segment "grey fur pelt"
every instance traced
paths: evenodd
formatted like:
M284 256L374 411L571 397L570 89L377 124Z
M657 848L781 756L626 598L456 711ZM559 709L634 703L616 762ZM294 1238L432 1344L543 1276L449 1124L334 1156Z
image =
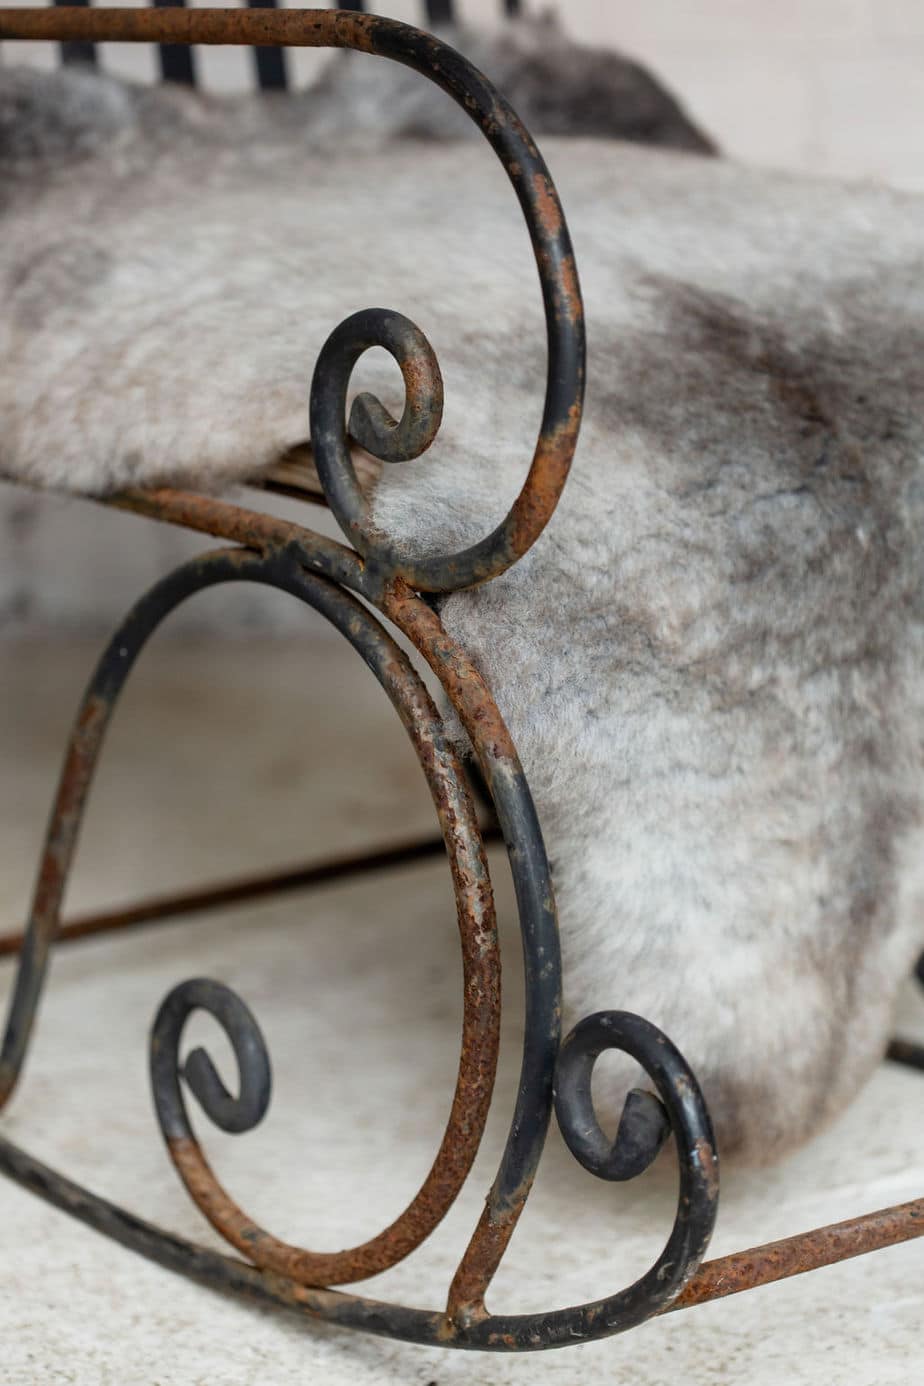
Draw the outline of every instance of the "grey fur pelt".
M443 619L485 670L522 755L554 861L571 1018L598 1007L632 1008L667 1029L702 1076L725 1151L768 1160L809 1135L847 1103L883 1053L896 991L924 941L922 526L924 519L924 220L920 198L814 182L602 140L544 141L572 227L587 301L590 360L586 421L572 476L555 517L534 550L503 579L443 603ZM438 550L480 536L505 512L525 473L541 410L545 336L528 244L510 188L484 147L396 141L337 160L285 123L253 140L225 139L206 113L200 138L184 104L184 139L170 142L120 120L73 159L7 177L0 256L0 469L41 486L91 492L148 480L216 487L254 472L305 438L308 376L325 335L350 312L376 303L402 310L427 332L442 364L448 397L443 429L428 459L386 470L375 495L377 521L416 549ZM395 368L369 357L355 379L400 408Z

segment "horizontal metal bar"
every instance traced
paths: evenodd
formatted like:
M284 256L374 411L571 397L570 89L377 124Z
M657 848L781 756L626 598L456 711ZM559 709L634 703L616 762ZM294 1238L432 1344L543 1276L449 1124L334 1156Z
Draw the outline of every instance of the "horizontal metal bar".
M301 1287L282 1275L266 1275L250 1265L180 1239L157 1228L73 1183L5 1140L0 1140L0 1171L85 1224L167 1268L207 1286L298 1313L310 1319L323 1319L391 1337L442 1347L517 1347L514 1342L480 1342L476 1331L462 1334L440 1314L385 1304L336 1291ZM665 1313L749 1289L919 1236L924 1230L924 1200L917 1201L706 1263ZM808 1259L798 1249L811 1241L815 1246L815 1256ZM537 1340L524 1346L546 1346Z
M346 10L323 10L273 9L93 7L81 9L78 4L49 7L0 8L0 40L14 39L101 42L141 42L244 46L363 47L364 36L393 25L377 16Z
M924 1235L924 1199L919 1199L704 1263L666 1313L737 1293L827 1266Z
M446 854L443 839L437 836L371 852L337 857L330 860L203 887L167 896L156 897L122 908L80 916L61 925L55 942L72 942L90 936L167 920L178 916L205 912L279 894L295 892L355 875L359 876L428 860ZM21 931L0 935L0 957L18 953L24 939ZM482 831L486 844L501 841L499 829L491 828Z

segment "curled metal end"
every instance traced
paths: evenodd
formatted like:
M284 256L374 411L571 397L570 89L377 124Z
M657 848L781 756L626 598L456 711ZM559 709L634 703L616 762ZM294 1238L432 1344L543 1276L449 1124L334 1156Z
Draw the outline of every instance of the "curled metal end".
M592 1073L597 1060L605 1049L632 1049L625 1042L627 1033L644 1042L649 1039L647 1023L627 1013L600 1012L583 1019L563 1042L556 1069L555 1102L558 1122L569 1148L581 1164L595 1176L612 1181L629 1180L644 1172L654 1161L671 1132L671 1122L663 1103L652 1093L636 1088L627 1094L615 1138L608 1137L599 1124L592 1097ZM634 1056L644 1064L644 1059L636 1052Z
M209 1119L227 1133L243 1133L260 1124L268 1109L271 1093L271 1069L267 1047L258 1023L245 1003L228 987L210 979L195 979L180 984L167 995L158 1012L151 1033L150 1066L154 1101L161 1129L167 1141L193 1139L180 1084L183 1077ZM197 1047L182 1066L178 1055L186 1020L194 1010L205 1010L219 1022L232 1044L239 1072L239 1092L236 1097L227 1090L206 1050Z
M350 453L346 422L346 401L351 374L361 355L373 346L382 347L392 355L402 371L406 395L401 421L395 421L375 396L365 392L354 400L349 419L349 435L370 453L384 462L395 463L419 457L433 442L442 420L443 388L438 362L426 337L410 320L387 309L368 309L350 316L331 333L320 353L312 381L310 405L310 428L315 461L325 495L338 522L361 555L392 564L396 561L389 547L372 527L369 501L359 484Z
M654 1161L670 1134L670 1123L663 1105L652 1093L634 1088L627 1096L614 1141L610 1143L597 1125L596 1131L603 1139L582 1163L600 1178L616 1181L627 1181L644 1172Z
M417 458L429 448L441 426L443 405L443 382L437 359L425 335L402 315L382 312L377 324L381 327L381 344L395 357L402 371L406 393L404 409L400 421L394 420L375 395L364 392L354 400L349 417L349 432L353 439L374 456L387 463L397 463Z
M585 1169L604 1180L629 1180L650 1167L671 1132L675 1135L681 1168L681 1196L677 1219L695 1227L690 1246L704 1249L714 1223L718 1194L718 1159L709 1115L699 1085L682 1055L657 1027L628 1012L595 1012L580 1022L563 1042L557 1063L554 1096L558 1124L569 1148ZM591 1091L592 1070L601 1053L612 1048L626 1053L643 1065L659 1096L637 1088L628 1094L614 1142L608 1138L598 1123Z

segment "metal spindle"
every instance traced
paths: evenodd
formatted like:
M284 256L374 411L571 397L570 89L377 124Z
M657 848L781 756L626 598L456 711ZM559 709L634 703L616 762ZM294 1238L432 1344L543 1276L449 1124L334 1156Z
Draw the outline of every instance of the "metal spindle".
M452 0L427 0L426 7L427 24L431 27L453 23L453 7Z
M92 42L80 40L63 41L60 46L63 63L67 65L78 64L97 65L96 45ZM92 0L53 0L54 5L70 4L88 7Z
M259 85L262 90L285 91L288 85L285 49L278 47L254 47L252 51ZM247 0L249 8L277 8L277 0Z
M191 46L180 44L160 44L159 51L162 80L195 87L196 81L194 54ZM185 0L152 0L155 8L185 7Z

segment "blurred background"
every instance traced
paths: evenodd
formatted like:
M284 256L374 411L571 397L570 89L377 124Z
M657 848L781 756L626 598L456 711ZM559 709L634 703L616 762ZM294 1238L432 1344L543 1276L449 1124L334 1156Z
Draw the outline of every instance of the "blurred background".
M519 0L519 11L528 17L553 12L571 37L586 44L612 46L651 66L731 156L805 171L882 179L906 187L924 187L924 81L924 6L917 0L780 0L771 6L755 0L604 0ZM214 91L244 89L250 84L249 55L242 50L204 49L197 56L202 85ZM154 80L156 52L143 46L104 45L104 64L114 72L141 80ZM469 26L497 26L502 22L503 0L452 0L453 17ZM366 9L411 23L425 23L424 0L367 0ZM328 55L297 49L288 55L295 82L310 82ZM17 59L48 66L57 61L46 45L17 46Z

